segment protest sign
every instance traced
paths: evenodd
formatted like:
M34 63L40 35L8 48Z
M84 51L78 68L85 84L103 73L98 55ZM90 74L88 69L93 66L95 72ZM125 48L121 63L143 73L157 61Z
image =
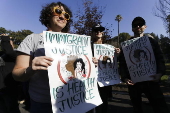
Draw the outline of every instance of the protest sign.
M92 55L90 41L91 36L80 35L65 33L56 32L44 31L43 33L45 52L46 56L53 58L54 60L48 70L49 81L51 98L53 113L84 113L97 106L101 104L102 102L99 95L97 86L97 82L95 74L95 67L92 61Z
M121 43L122 48L125 58L126 62L131 78L134 83L144 81L148 81L154 79L149 76L152 75L156 74L156 63L155 58L151 44L148 37L147 36L143 36L143 37L134 38L132 39Z
M95 56L98 60L98 67L96 71L97 75L98 75L97 77L98 83L100 87L112 85L117 84L121 82L120 77L118 72L117 61L117 56L115 54L115 47L111 45L105 44L94 44L94 58Z

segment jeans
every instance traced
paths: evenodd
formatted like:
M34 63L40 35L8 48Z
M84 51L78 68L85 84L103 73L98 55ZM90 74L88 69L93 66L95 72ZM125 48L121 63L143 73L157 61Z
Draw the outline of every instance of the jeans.
M0 113L20 113L19 107L18 104L19 106L18 101L18 96L14 94L10 93L12 94L1 93L0 96Z
M132 86L128 86L129 92L129 93L133 107L134 111L134 113L143 113L142 106L142 98L141 96L143 92L148 99L153 109L154 113L169 113L169 111L167 106L162 92L160 88L160 86L158 82L144 81L146 82L142 82L136 83L136 84Z

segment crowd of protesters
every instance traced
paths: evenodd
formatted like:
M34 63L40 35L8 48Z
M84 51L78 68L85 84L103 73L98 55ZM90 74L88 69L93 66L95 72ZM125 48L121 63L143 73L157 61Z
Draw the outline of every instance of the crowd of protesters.
M0 64L0 113L20 113L18 100L24 100L27 109L32 113L52 113L52 108L50 96L49 82L47 70L51 64L53 60L52 58L45 56L44 43L39 43L43 41L43 33L38 34L32 34L27 36L21 43L15 51L12 39L13 38L1 33L0 39L1 41ZM156 62L156 73L150 77L154 78L150 81L145 81L137 83L133 83L130 76L127 66L127 63L125 59L124 54L122 49L116 48L116 51L119 55L119 64L121 80L128 85L128 89L133 108L134 113L143 113L141 102L141 94L144 93L148 99L150 103L153 108L154 113L169 113L164 97L159 85L160 78L164 75L165 71L165 64L160 47L153 37L148 37L152 47ZM39 19L42 24L46 27L48 31L68 33L72 22L72 13L70 9L64 4L60 2L52 3L48 4L41 10ZM99 91L103 104L102 104L91 110L87 113L106 113L108 105L108 99L112 97L112 86L100 87L98 86ZM135 17L132 23L132 30L134 35L131 39L144 36L144 30L147 28L145 20L141 17ZM92 29L92 44L105 44L104 34L105 28L99 24L96 24ZM96 64L98 62L93 62ZM92 50L93 53L93 47Z

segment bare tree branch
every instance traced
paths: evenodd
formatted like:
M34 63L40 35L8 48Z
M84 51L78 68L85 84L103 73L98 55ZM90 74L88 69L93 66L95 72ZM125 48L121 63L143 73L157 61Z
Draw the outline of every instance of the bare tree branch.
M164 26L167 32L167 34L168 32L170 36L170 0L158 0L158 4L155 5L154 15L161 18L163 20Z
M104 14L104 13L106 6L99 6L97 3L97 5L92 2L94 0L83 0L83 7L82 7L78 9L77 13L75 15L76 20L73 23L73 28L74 26L73 33L85 35L89 35L90 36L92 31L91 30L93 26L97 24L101 24L102 23L101 20ZM111 33L113 32L108 29L109 28L108 25L105 31L105 34L106 38L110 38L111 37L109 33ZM82 8L82 10L80 9Z

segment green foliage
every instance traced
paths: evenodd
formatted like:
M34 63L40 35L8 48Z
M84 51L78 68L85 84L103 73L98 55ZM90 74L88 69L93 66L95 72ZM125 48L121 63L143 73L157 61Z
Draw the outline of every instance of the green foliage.
M115 19L117 22L118 20L118 30L117 43L117 47L120 47L120 43L119 30L119 24L122 19L123 19L121 15L117 15Z
M21 41L27 36L33 33L33 32L29 30L24 30L14 32L16 31L13 31L4 29L6 28L0 27L0 33L10 34L8 35L14 39L13 41L14 43L14 47L17 48Z
M161 37L159 43L160 41L160 45L162 50L164 54L165 60L166 62L170 62L170 52L169 54L170 46L170 39L167 37Z
M117 15L115 19L115 20L119 22L123 19L121 15Z
M169 78L169 76L167 75L163 75L161 78L162 81L167 81Z
M166 63L170 62L170 52L169 54L170 46L170 39L167 37L161 34L160 36L159 36L152 32L153 33L146 33L144 34L152 37L156 40L157 40L161 48L164 55L165 61ZM170 74L170 71L169 72Z
M129 33L127 33L123 32L125 33L121 33L119 34L120 42L120 43L125 41L129 39L131 38L129 37L131 37Z
M119 45L122 41L123 42L127 40L131 38L129 37L131 37L129 33L128 33L122 32L124 33L120 33L119 36ZM116 47L117 45L118 36L117 36L113 37L113 38L108 40L108 43Z
M7 30L5 28L1 27L0 28L0 34L3 33L7 33Z
M22 31L18 31L9 33L9 37L10 36L14 38L14 42L16 48L24 38L29 35L33 33L32 31L28 30L20 30Z
M151 34L150 32L151 37L152 35L154 39L158 41L159 41L159 38L157 34L156 36L156 34L152 32Z
M73 32L77 34L87 35L91 35L91 29L94 25L100 23L98 24L102 23L100 21L103 15L102 9L99 9L99 7L94 5L93 7L93 3L92 0L84 0L83 4L83 8L82 11L80 7L75 15L76 20L75 20L73 24L74 28L74 31Z
M160 17L163 21L165 28L167 32L168 34L169 32L169 39L170 37L170 0L158 0L156 5L155 8L154 12L155 16Z
M167 63L165 64L168 69L170 69L170 63Z
M167 75L163 75L161 78L162 81L167 81L169 79L170 75L170 63L167 63L165 64L166 68L166 73L165 74Z

